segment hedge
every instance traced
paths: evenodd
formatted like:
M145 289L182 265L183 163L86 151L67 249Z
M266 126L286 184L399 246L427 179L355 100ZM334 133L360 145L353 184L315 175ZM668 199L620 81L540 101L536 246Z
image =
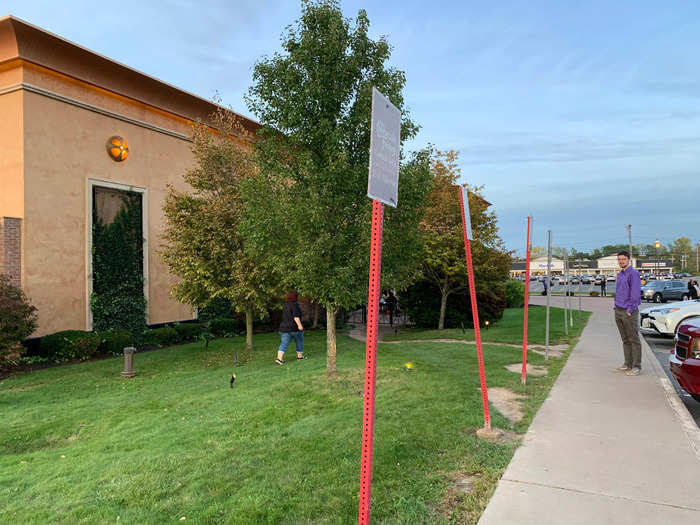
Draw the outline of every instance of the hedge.
M97 332L101 340L99 348L99 352L104 354L123 355L123 348L132 346L134 341L133 336L129 330L123 329L118 329L116 330L110 330L99 332Z
M210 321L210 331L217 336L225 336L229 334L234 334L239 333L245 330L245 325L241 320L237 319L217 318Z
M191 341L197 339L201 333L205 331L203 325L199 323L177 323L173 326L178 335L178 342Z
M41 356L57 362L75 359L87 359L96 353L102 341L100 335L95 333L77 330L67 330L45 336L41 339L40 346L40 350Z
M178 332L173 328L169 326L159 328L144 330L142 343L145 345L166 346L176 344L179 339Z

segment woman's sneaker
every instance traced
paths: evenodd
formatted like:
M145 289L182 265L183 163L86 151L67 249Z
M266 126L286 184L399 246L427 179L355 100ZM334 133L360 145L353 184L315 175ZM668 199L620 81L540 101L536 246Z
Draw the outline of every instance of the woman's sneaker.
M636 367L635 367L630 370L626 372L626 375L631 376L636 376L640 375L641 372L640 368Z
M631 369L631 368L624 365L613 370L614 372L621 373L626 373L630 371Z

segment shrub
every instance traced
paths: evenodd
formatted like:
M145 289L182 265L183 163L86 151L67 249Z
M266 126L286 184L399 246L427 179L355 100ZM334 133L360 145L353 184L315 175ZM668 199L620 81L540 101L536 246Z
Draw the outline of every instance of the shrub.
M167 326L159 328L151 329L146 330L143 334L142 344L148 345L165 346L175 344L178 342L179 337L177 332L174 328Z
M95 354L101 342L100 336L95 333L77 330L67 330L45 336L41 339L40 346L41 356L52 360L58 362L74 359L87 359Z
M236 334L245 331L245 324L239 319L216 318L210 322L210 331L217 336L224 336L228 334Z
M590 294L590 296L594 297L598 297L600 294L599 292L595 291L591 291Z
M506 304L507 308L519 308L524 306L524 302L525 286L522 282L514 280L510 280L506 282L505 289Z
M417 327L438 328L441 298L439 289L428 281L419 281L402 293L400 298L402 310ZM480 325L487 320L492 323L502 318L506 305L505 286L495 284L484 290L476 290L477 301ZM445 328L460 328L462 324L466 327L473 327L470 296L467 290L461 293L455 293L448 296L445 317Z
M199 323L175 323L174 328L178 335L178 341L189 341L196 340L203 331L205 331L203 326Z
M123 329L118 329L116 330L109 330L101 332L98 332L101 342L98 349L100 353L106 354L119 355L123 355L123 349L133 345L133 336L129 330Z
M7 277L0 273L0 360L15 353L21 355L25 350L19 342L28 337L36 329L37 319L36 308L30 304L27 298L21 289L12 285Z
M198 316L199 320L203 322L211 321L215 319L224 318L228 319L234 317L235 313L231 305L231 301L224 298L218 297L213 299L203 308L199 309Z

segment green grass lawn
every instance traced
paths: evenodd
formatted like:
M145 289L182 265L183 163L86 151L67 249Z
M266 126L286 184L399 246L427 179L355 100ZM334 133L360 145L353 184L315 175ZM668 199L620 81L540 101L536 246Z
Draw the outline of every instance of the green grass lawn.
M524 308L512 308L505 310L503 318L487 329L482 326L481 331L482 341L517 344L522 344L523 338L523 320ZM383 341L439 339L474 340L474 329L445 329L399 328L397 334L387 334L383 336ZM569 328L569 335L565 335L564 316L564 309L550 307L550 344L566 343L577 339L590 316L590 312L573 311L574 326ZM545 344L545 329L546 307L529 305L528 314L528 344Z
M135 355L136 378L121 379L122 359L116 358L48 369L9 377L0 382L0 523L113 523L158 524L185 520L190 523L271 524L356 524L360 468L364 343L339 336L337 378L325 377L325 332L307 333L308 360L277 367L273 362L279 337L275 334L257 336L253 361L234 367L234 353L243 356L243 338L216 340L205 354L201 344L189 344ZM517 445L478 441L473 432L483 424L475 347L464 343L424 343L379 345L378 360L372 508L373 523L476 523ZM484 345L488 386L503 386L525 395L525 418L514 427L492 407L492 425L524 433L565 361L530 354L530 362L549 366L550 376L530 379L524 388L518 375L504 370L504 365L520 361L520 349ZM456 497L450 487L464 475L477 475L471 494ZM239 376L232 390L228 382L233 371ZM414 362L414 371L402 371L404 362Z

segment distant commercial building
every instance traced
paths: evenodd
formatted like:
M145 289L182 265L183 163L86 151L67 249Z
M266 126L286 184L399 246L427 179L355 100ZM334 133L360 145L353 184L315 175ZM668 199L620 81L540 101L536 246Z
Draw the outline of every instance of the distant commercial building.
M595 260L569 260L569 274L574 275L582 275L613 274L619 271L619 267L616 255L611 255ZM668 273L672 271L672 260L664 258L654 259L639 259L632 257L632 265L641 273ZM545 275L547 271L547 257L539 257L531 260L530 275ZM562 275L564 271L564 260L552 257L550 271L552 275ZM510 272L511 278L524 275L526 262L521 260L513 263Z

